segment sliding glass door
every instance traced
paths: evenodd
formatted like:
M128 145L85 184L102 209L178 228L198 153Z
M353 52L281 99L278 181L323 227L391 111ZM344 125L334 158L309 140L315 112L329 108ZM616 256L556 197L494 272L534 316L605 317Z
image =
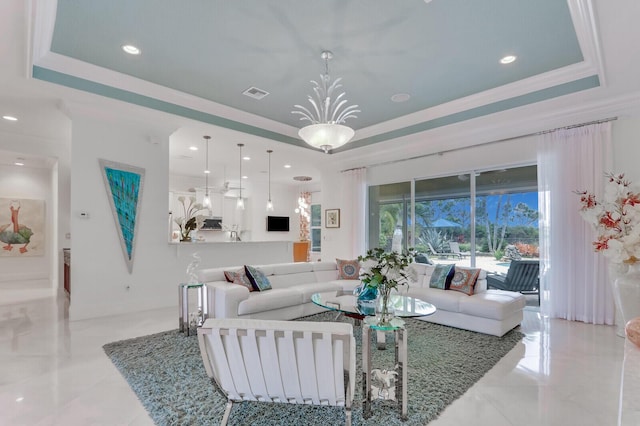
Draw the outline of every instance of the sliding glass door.
M509 260L520 257L538 258L538 246L537 167L533 165L506 169L483 171L471 171L467 173L427 179L418 179L413 182L405 182L369 187L369 248L380 247L386 250L397 250L412 246L438 262L454 262L460 265L478 266L489 271L506 272ZM415 203L411 204L412 191Z

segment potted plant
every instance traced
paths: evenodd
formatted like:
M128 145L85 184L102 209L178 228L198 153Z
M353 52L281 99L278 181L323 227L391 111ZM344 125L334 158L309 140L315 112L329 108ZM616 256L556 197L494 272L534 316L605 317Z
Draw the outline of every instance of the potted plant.
M399 286L404 285L408 285L411 278L408 268L413 261L417 252L412 248L400 253L394 251L386 252L381 248L375 248L367 251L366 255L357 257L359 261L365 265L361 270L360 279L362 282L362 293L377 291L378 298L377 305L381 311L378 320L378 325L388 325L394 314L389 310L390 295L392 290L398 290Z
M203 210L203 206L199 203L194 202L197 200L193 196L189 197L187 202L185 196L181 196L177 199L182 205L184 214L183 216L175 219L175 221L178 225L180 229L180 242L187 242L191 241L190 233L202 225L203 215L197 215L197 213Z

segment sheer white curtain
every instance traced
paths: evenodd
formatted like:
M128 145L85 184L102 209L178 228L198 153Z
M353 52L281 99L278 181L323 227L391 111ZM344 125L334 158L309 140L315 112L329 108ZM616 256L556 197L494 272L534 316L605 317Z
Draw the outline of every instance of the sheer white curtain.
M367 188L366 183L366 168L359 168L350 170L344 171L342 175L343 184L344 204L347 207L348 217L343 217L344 224L349 228L344 231L348 232L351 249L351 256L354 258L365 253L366 249L366 192Z
M604 173L612 171L611 123L602 123L571 129L558 130L540 136L538 150L538 177L539 187L541 280L543 313L553 318L561 318L597 324L614 324L615 310L604 256L594 253L592 243L595 239L595 233L591 225L584 221L579 214L579 197L573 191L588 190L601 196L605 180Z

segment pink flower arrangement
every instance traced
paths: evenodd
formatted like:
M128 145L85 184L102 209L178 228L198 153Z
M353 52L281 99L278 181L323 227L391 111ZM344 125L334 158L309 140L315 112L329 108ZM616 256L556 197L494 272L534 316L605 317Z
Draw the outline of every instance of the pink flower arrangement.
M606 175L609 184L605 188L604 198L600 200L592 193L585 191L577 191L581 205L580 214L586 221L594 225L597 232L597 240L593 242L595 251L602 253L616 263L634 263L640 259L640 193L631 191L631 182L625 179L623 174L614 174L610 173Z

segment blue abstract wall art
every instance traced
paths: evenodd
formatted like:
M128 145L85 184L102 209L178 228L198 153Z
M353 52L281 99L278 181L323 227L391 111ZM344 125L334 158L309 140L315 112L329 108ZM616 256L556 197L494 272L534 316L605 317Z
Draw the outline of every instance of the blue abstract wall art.
M129 272L132 273L135 248L136 233L139 221L139 214L143 188L145 169L111 161L99 159L100 166L117 230L120 238L120 242Z

